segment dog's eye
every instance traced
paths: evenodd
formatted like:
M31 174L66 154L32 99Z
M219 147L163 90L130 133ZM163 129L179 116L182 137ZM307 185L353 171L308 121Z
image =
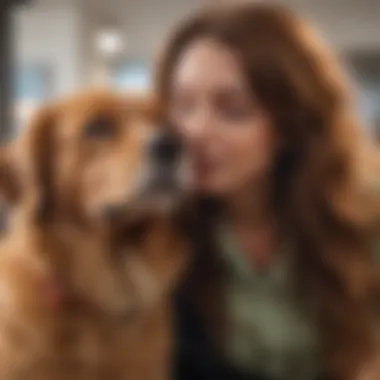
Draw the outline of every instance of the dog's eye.
M146 236L147 233L149 229L149 221L145 220L143 221L139 221L134 224L130 225L129 224L126 228L121 231L121 235L120 235L122 240L129 245L135 246L139 245Z
M85 136L92 139L100 139L112 137L114 134L116 129L116 125L115 121L112 120L107 118L97 118L86 125L85 130Z
M172 131L176 131L178 129L177 124L176 126L173 122L167 121L161 123L161 127L165 130Z

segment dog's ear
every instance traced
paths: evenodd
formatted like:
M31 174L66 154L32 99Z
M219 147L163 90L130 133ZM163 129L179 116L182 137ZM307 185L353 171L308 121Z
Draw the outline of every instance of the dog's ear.
M14 205L20 201L22 192L22 188L19 169L15 156L15 144L9 143L5 144L5 143L0 146L0 197L1 201L10 206Z
M36 216L35 221L39 223L45 222L52 212L54 192L53 184L55 137L56 111L53 106L47 106L38 111L27 128L23 137L22 148L19 152L22 157L24 170L26 194L31 201L32 213Z

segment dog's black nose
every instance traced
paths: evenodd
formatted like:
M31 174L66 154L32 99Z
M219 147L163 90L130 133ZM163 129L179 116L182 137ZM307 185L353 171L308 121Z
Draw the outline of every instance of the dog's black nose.
M153 160L160 164L168 165L176 163L179 158L181 154L182 149L181 144L179 137L172 133L161 133L157 135L151 143L150 149Z

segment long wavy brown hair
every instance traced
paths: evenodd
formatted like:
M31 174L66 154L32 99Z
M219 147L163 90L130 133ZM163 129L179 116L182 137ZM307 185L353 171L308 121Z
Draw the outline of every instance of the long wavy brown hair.
M165 109L170 101L171 75L180 56L190 43L203 37L215 39L235 52L241 63L252 93L269 113L285 146L278 154L275 167L275 201L279 218L293 228L296 249L292 258L296 293L300 301L311 309L320 330L322 351L328 371L339 379L354 379L369 361L377 355L377 344L375 334L375 315L377 278L376 267L370 245L371 231L369 227L378 215L378 198L370 190L375 164L362 128L354 113L354 101L351 90L338 61L312 29L287 9L273 5L253 3L203 11L182 23L171 38L162 57L156 88ZM212 222L206 209L199 210L195 236L198 254L190 288L196 299L207 297L202 307L216 308L210 289L215 289L221 270L206 226Z

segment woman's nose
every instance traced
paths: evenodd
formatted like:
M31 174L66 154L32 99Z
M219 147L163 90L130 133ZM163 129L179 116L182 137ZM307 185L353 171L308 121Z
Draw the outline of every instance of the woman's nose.
M204 107L196 112L194 114L189 121L185 129L185 134L188 139L198 141L196 140L201 140L206 139L213 133L214 123L213 117L211 112L208 108Z

